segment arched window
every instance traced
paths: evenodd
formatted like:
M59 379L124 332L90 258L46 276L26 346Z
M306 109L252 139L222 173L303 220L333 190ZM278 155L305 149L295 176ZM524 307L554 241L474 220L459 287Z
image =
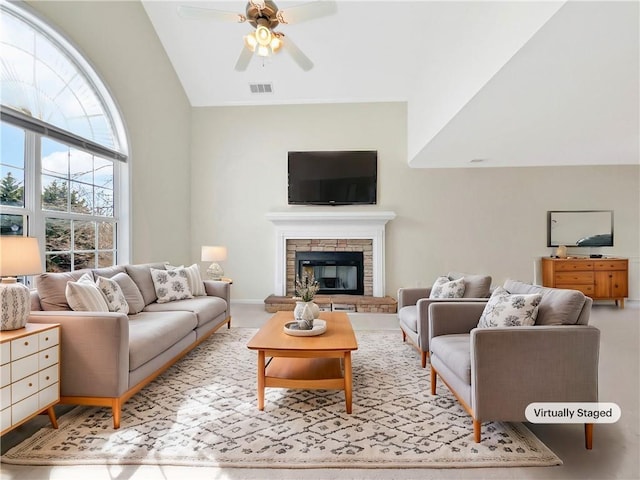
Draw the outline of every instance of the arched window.
M2 235L26 235L39 237L47 271L64 271L107 266L128 261L128 227L122 219L128 205L127 171L128 145L121 116L105 85L88 62L70 42L25 7L2 0L0 4L1 102L0 211Z

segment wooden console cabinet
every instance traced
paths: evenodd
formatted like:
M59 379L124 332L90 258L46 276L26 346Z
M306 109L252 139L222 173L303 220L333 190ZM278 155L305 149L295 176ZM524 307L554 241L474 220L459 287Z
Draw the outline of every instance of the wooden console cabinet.
M596 300L614 300L619 307L624 309L624 300L628 295L628 259L618 258L582 258L570 257L565 259L542 257L542 276L543 286L549 287L573 289L581 291L586 295Z
M27 324L24 328L0 332L1 382L0 421L0 429L3 434L24 423L42 412L46 411L54 428L58 428L53 406L59 402L59 349L60 329L59 324Z

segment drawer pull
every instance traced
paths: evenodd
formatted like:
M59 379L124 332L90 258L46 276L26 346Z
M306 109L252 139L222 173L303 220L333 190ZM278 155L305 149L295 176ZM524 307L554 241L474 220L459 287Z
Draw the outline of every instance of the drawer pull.
M49 339L49 337L45 337L45 341L48 341Z
M31 387L34 385L31 383L29 383L28 386Z
M47 376L44 378L48 381L50 378L51 377Z
M28 346L29 344L28 340L27 342L26 340L24 343L24 346Z
M46 356L45 354L45 359L48 359L49 357L48 353Z

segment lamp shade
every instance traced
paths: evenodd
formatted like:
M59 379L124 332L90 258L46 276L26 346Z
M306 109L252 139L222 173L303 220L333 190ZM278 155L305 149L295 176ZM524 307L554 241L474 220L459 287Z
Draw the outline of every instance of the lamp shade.
M227 248L223 246L202 246L201 253L201 261L211 261L209 262L223 261L227 259Z
M43 272L38 242L38 239L34 237L12 236L0 236L0 277L12 277L24 275L32 275L39 274Z

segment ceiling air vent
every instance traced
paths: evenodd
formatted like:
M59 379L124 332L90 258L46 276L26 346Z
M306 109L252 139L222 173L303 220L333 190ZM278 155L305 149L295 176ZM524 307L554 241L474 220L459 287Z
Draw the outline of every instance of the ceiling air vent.
M252 94L268 94L273 93L273 87L271 83L250 83L249 86L250 86L250 90Z

